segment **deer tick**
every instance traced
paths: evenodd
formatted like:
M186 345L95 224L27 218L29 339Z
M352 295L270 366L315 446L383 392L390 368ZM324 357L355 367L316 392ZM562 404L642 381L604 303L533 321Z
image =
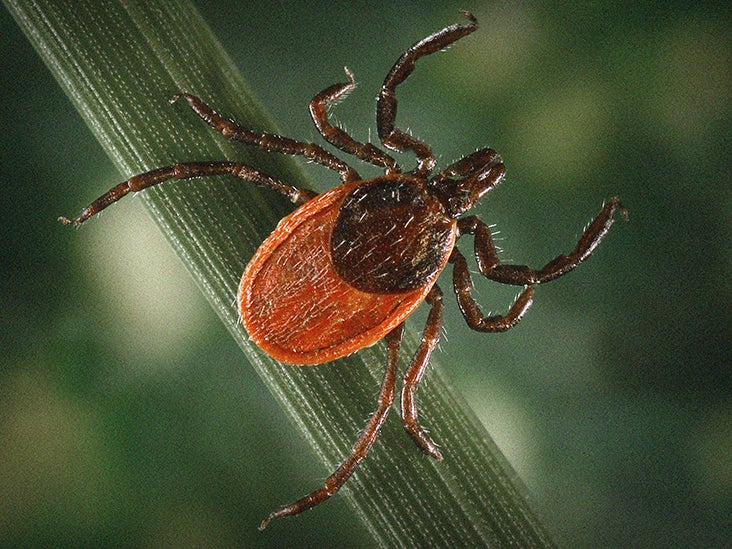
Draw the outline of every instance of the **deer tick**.
M299 207L283 219L261 246L244 270L237 295L241 320L252 340L273 359L296 365L319 364L341 358L385 338L387 354L386 367L376 409L347 457L318 490L270 514L259 526L263 530L273 518L296 515L328 499L344 484L374 443L395 396L398 357L405 319L425 300L430 307L421 342L406 371L401 386L401 417L405 429L423 452L437 459L443 459L437 446L419 423L415 393L439 338L444 296L435 280L448 263L452 264L452 285L460 309L470 329L482 332L504 332L517 324L532 304L535 286L566 274L589 256L611 227L616 209L625 218L628 214L617 198L609 198L569 254L558 256L540 269L499 262L489 227L475 216L462 216L503 179L506 170L499 155L491 148L478 149L432 176L437 161L427 144L394 126L397 110L396 88L414 71L416 60L445 48L479 28L471 13L465 13L468 22L449 26L413 45L398 58L386 77L376 100L377 133L384 148L401 153L411 151L416 157L415 168L405 173L392 156L374 144L358 142L328 120L327 107L356 87L353 75L346 69L348 82L336 84L316 95L309 104L310 115L324 139L337 148L384 170L384 175L364 180L352 167L318 145L244 128L226 119L193 94L180 93L171 100L184 99L202 120L226 137L273 152L302 156L338 173L343 184L321 194L287 184L243 163L224 161L179 163L135 176L109 190L73 219L59 218L65 224L79 225L125 195L169 180L228 174L280 192ZM505 315L484 316L471 294L472 282L466 259L454 244L463 235L474 235L474 256L481 275L494 282L524 287Z

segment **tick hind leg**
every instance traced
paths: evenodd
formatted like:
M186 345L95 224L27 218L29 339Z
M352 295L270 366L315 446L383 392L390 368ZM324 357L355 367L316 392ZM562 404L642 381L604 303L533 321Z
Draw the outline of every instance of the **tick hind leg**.
M531 285L545 283L566 274L588 258L607 233L614 221L613 216L616 210L627 220L627 211L617 198L613 197L606 202L600 212L586 228L573 251L566 255L558 256L539 269L534 269L524 265L500 264L489 227L474 216L463 218L458 223L459 233L475 235L474 245L475 255L480 273L488 279L505 284L522 285Z
M179 163L134 176L112 188L94 201L82 211L80 215L73 220L65 217L58 218L63 223L69 225L80 225L95 214L100 212L132 191L139 191L172 179L187 179L197 177L229 174L275 190L286 196L295 204L301 204L316 196L314 192L284 183L253 168L241 163L222 161Z
M440 331L442 323L442 290L435 284L426 297L426 301L431 307L423 333L421 342L404 376L401 394L401 405L402 423L409 434L422 451L436 459L441 460L443 456L436 445L426 432L418 423L417 416L418 412L415 397L415 391L422 378L430 359L431 354L439 341Z
M314 123L325 140L346 153L354 155L360 159L385 169L387 174L398 173L400 170L394 158L372 144L359 142L353 139L346 131L331 124L328 118L327 107L344 97L354 89L356 84L352 73L349 69L344 68L349 79L348 83L335 84L316 95L312 100L309 106L309 110Z
M377 126L379 136L384 146L392 150L402 152L410 150L416 154L419 163L414 173L421 175L426 175L434 168L436 161L429 146L420 140L395 127L395 121L397 110L396 87L403 83L414 70L416 61L422 57L444 49L459 39L475 31L478 26L477 21L470 12L465 12L465 16L469 19L469 23L449 26L413 45L399 57L388 74L377 97Z
M261 522L259 529L263 531L273 519L299 514L325 501L337 492L351 475L373 445L386 418L395 395L396 376L399 350L403 334L403 323L386 335L387 349L387 360L386 369L379 396L377 408L353 447L352 452L326 480L323 486L302 498L287 506L273 512Z

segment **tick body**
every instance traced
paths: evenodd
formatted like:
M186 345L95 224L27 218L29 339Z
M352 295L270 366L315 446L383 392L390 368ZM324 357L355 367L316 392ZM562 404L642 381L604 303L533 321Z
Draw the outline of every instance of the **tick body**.
M340 358L377 342L394 329L423 301L450 257L457 233L457 222L445 215L440 203L413 177L399 174L340 186L311 200L284 219L259 249L245 270L238 293L242 322L255 343L275 359L293 364L316 364Z
M348 82L335 84L313 97L309 110L317 128L328 143L384 170L385 175L364 181L354 168L320 146L272 134L259 133L227 120L193 94L179 94L200 118L224 136L268 151L302 156L340 174L342 184L320 195L292 186L247 165L229 161L179 163L134 176L93 201L76 219L59 218L66 224L78 225L127 194L170 180L227 174L279 191L298 206L263 243L245 269L238 289L238 306L243 325L254 342L274 359L293 365L319 364L343 357L385 339L387 352L385 373L376 409L349 454L318 490L270 514L259 526L263 529L275 518L298 514L328 499L342 487L372 446L396 395L397 364L405 319L424 301L430 306L420 345L403 374L400 397L402 424L423 453L442 460L439 449L418 422L415 392L439 340L444 294L435 282L448 263L452 264L452 285L459 307L469 327L480 332L503 332L516 325L532 304L535 286L562 276L587 258L610 229L615 211L628 216L617 198L608 199L569 254L560 255L539 269L499 262L489 227L476 217L464 215L503 179L505 170L501 157L490 148L478 150L433 175L436 162L429 145L395 127L397 103L396 88L411 74L418 59L440 50L478 29L475 18L466 12L466 23L449 26L413 45L401 55L387 75L377 98L376 116L379 139L386 150L414 153L417 166L405 173L392 156L383 149L369 143L360 143L328 121L327 107L355 87L352 74L347 69ZM454 243L463 236L473 235L475 259L479 273L491 281L523 287L519 295L504 315L484 316L471 294L472 284L468 263Z

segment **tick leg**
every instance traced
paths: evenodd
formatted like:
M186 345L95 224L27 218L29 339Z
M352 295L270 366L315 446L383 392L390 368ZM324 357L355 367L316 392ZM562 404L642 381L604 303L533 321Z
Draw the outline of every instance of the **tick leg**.
M477 265L482 275L490 279L504 284L523 285L539 284L558 278L575 268L583 261L588 258L606 234L614 221L613 215L616 210L627 220L627 211L618 198L614 197L606 202L597 217L589 224L572 252L567 255L561 255L552 260L540 269L536 270L524 265L501 264L498 259L489 228L475 216L463 218L458 222L459 234L475 234L474 246Z
M386 418L395 395L397 367L399 349L403 334L403 323L386 335L387 349L387 365L379 396L377 409L373 414L353 447L352 452L326 480L322 487L289 505L272 513L260 523L259 529L263 530L275 518L297 515L325 501L337 492L351 475L373 445Z
M286 196L295 204L302 204L317 195L313 192L284 183L245 164L225 161L211 161L205 162L179 163L147 172L133 177L117 185L98 198L85 208L78 217L72 220L61 216L58 220L65 224L79 225L94 215L120 199L132 191L139 191L172 179L187 179L195 177L229 174L275 190Z
M309 106L311 116L318 130L327 141L344 152L354 155L366 162L385 168L387 174L399 173L400 170L394 158L370 143L362 143L355 140L343 130L331 124L328 119L327 107L346 95L355 88L355 81L352 73L349 69L344 68L349 79L348 83L335 84L324 90L314 97Z
M417 157L418 164L414 174L424 176L434 168L436 161L429 146L420 140L395 127L395 121L397 110L396 87L402 83L414 70L416 61L420 58L446 48L452 43L476 30L478 26L477 21L470 12L465 12L465 16L469 19L469 23L449 26L413 45L399 57L388 74L377 97L377 126L379 136L384 146L392 150L403 152L409 150L413 151Z
M196 114L205 122L226 137L246 144L255 146L266 151L302 156L311 160L339 173L343 182L355 181L360 179L358 173L344 162L318 145L301 142L279 135L267 133L260 133L241 126L223 117L199 98L189 93L181 93L173 96L170 102L174 102L181 97L185 99Z
M415 391L422 378L428 364L432 352L439 341L440 329L442 322L442 292L438 286L434 285L425 299L431 307L423 333L421 343L412 360L403 380L401 395L401 406L402 422L405 428L420 449L425 453L441 461L442 456L435 443L418 423L417 416L417 407L415 399Z
M471 293L473 286L466 260L458 249L454 248L449 260L453 265L453 285L459 307L469 327L474 330L484 332L505 332L517 324L532 304L534 286L528 286L518 297L506 315L495 315L484 317L476 301L472 298Z

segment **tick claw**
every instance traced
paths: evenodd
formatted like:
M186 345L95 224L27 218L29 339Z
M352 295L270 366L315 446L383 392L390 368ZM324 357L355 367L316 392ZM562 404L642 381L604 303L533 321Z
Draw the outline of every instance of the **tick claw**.
M443 456L435 443L421 428L416 431L413 431L407 427L408 432L422 452L438 461L442 461Z
M262 520L258 528L259 532L265 530L269 524L274 518L285 517L293 514L290 510L291 505L275 511L274 511L267 516L264 520ZM303 510L300 510L294 513L295 515Z
M618 205L618 211L625 221L629 221L629 216L628 211L626 207L620 203Z

